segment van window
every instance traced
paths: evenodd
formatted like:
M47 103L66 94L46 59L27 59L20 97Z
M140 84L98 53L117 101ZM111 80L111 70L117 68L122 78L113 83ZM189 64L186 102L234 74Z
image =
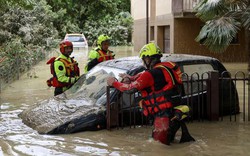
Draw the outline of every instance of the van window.
M198 93L198 92L206 90L206 80L208 77L208 72L214 70L211 64L194 64L190 65L183 65L183 73L185 73L182 77L184 85L184 90L186 95L189 95L193 93ZM188 82L186 81L189 80Z

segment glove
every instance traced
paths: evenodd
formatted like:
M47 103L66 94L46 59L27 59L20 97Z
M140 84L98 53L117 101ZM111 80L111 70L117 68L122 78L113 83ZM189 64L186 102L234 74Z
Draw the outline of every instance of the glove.
M52 82L51 79L48 79L46 82L48 87L51 87L52 86Z
M128 77L124 77L121 82L126 84L130 84L131 82L130 78Z
M75 78L75 82L77 82L79 78L79 76L76 76Z
M107 79L107 83L109 86L113 86L113 83L117 80L113 77L108 77Z
M70 77L70 84L72 84L76 83L79 78L78 76L74 77Z
M129 78L130 80L131 76L125 73L119 73L119 77L124 78L122 79Z

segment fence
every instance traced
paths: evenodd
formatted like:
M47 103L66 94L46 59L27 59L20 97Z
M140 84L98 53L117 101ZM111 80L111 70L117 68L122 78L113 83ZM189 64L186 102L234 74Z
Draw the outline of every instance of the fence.
M27 53L28 56L17 55L11 58L5 57L2 58L0 62L0 92L9 84L14 81L19 79L22 73L23 73L29 70L36 64L42 60L46 58L46 56L48 56L49 51L47 51L43 48L40 48L36 49L30 49Z
M224 72L219 75L219 73L215 71L212 72L204 73L200 76L198 73L194 73L191 75L183 74L184 94L182 98L184 103L188 105L192 109L189 113L189 120L191 121L195 120L200 121L208 120L213 121L222 121L227 120L231 122L243 122L250 121L250 108L248 92L249 87L245 87L249 83L249 79L244 73L240 71L233 75L228 72ZM127 126L134 127L137 125L146 125L150 122L150 118L144 117L138 105L141 98L139 93L130 94L118 92L115 99L110 99L110 97L115 97L110 95L110 87L107 87L107 129L114 127L118 127L116 128Z

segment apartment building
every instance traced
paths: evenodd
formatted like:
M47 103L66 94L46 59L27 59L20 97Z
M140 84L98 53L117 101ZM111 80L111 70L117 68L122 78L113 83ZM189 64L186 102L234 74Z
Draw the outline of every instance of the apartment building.
M245 31L241 30L237 35L237 36L224 53L220 53L210 52L206 46L201 43L196 42L195 39L198 35L203 25L203 24L195 15L193 8L200 0L131 0L131 13L134 20L134 28L132 38L134 45L135 50L139 50L143 45L147 43L147 40L156 42L162 50L166 53L175 53L192 54L209 56L217 58L224 62L247 62L248 56L246 48Z

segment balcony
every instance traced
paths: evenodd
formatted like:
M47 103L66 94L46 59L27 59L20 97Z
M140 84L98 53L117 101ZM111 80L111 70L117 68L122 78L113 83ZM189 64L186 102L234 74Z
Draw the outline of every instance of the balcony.
M202 0L172 0L172 11L175 18L180 18L185 17L183 18L195 17L195 12L193 12L193 8Z

